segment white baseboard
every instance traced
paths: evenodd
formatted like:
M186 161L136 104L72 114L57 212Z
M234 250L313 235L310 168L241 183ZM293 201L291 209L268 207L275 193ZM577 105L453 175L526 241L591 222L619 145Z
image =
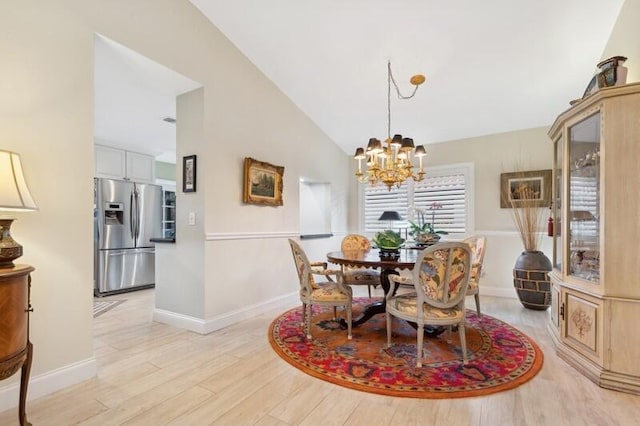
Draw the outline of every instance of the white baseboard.
M85 360L74 363L30 378L28 386L27 399L29 401L48 395L59 390L92 378L96 376L97 372L96 358L92 357ZM4 411L18 406L19 400L20 381L19 380L4 387L0 387L0 411ZM14 375L20 378L20 370Z
M486 286L481 283L480 286L480 296L488 296L517 299L517 294L514 288L494 287Z
M153 321L159 322L164 324L191 331L201 334L205 334L205 320L198 318L177 313L174 312L156 308L153 312Z
M207 334L231 325L243 320L248 319L277 308L284 307L289 307L299 302L299 294L295 292L255 304L246 306L205 320L155 308L152 320L201 334Z

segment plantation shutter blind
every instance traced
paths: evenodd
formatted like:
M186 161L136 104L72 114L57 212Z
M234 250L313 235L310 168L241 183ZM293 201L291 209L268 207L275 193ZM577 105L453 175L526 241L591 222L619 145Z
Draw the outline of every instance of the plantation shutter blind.
M414 207L425 212L424 221L431 223L433 217L434 226L435 230L447 231L449 233L466 233L466 214L467 210L466 201L466 193L465 176L463 172L425 177L423 181L414 183ZM430 209L435 203L438 203L443 207Z
M588 220L581 222L579 226L582 236L586 236L596 238L599 225L595 222L599 215L598 209L599 205L598 194L599 194L598 181L598 177L580 176L570 176L570 206L572 211L589 211L593 216L593 220Z
M365 231L374 233L380 231L385 230L390 228L388 221L379 221L378 219L384 211L397 211L404 220L402 221L395 221L391 224L393 230L398 231L398 228L407 228L408 189L405 183L399 188L392 188L390 192L385 185L366 186L364 190L364 219Z
M435 229L439 231L445 231L449 233L468 233L468 226L473 227L468 216L473 209L473 170L472 165L463 163L453 165L436 167L427 169L427 173L422 182L416 182L409 180L399 188L393 188L390 192L385 185L369 186L364 186L364 232L372 234L382 230L389 229L389 221L377 221L384 210L397 211L404 220L391 223L395 231L402 230L406 231L409 225L408 220L418 221L417 210L424 211L424 220L430 223L432 219L432 211L428 208L436 202L443 206L434 210ZM401 232L402 237L406 235Z

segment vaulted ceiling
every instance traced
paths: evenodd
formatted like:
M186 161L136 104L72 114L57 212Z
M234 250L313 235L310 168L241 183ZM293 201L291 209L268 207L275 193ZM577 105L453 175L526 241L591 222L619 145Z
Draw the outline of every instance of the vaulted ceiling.
M414 98L402 101L391 93L391 132L413 137L417 145L550 125L557 114L567 108L570 100L581 97L596 69L624 0L454 0L334 0L312 1L288 0L190 0L245 55L335 142L349 154L373 137L384 139L387 135L387 61L391 61L394 76L403 95L410 94L412 87L408 81L412 74L425 74L427 79ZM115 43L97 36L96 41L96 137L133 150L160 155L165 159L175 158L175 128L160 119L175 112L175 96L199 85Z
M387 60L391 61L393 73L403 94L410 94L412 86L407 82L412 74L423 73L428 78L413 99L401 101L391 93L391 132L413 137L417 144L437 142L549 125L558 113L569 107L569 101L581 97L596 68L624 0L484 0L401 0L331 0L315 1L285 0L191 0L244 54L332 139L350 154L371 137L385 138L387 131Z

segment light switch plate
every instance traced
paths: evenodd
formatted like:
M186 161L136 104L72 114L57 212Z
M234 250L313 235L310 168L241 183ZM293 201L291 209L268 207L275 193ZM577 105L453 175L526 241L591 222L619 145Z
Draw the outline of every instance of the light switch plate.
M189 212L188 219L188 224L191 225L195 225L196 219L196 217L195 212Z

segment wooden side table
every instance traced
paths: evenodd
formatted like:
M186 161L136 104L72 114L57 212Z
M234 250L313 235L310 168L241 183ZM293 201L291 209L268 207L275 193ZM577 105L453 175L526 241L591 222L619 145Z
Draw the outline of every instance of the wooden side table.
M27 265L16 265L12 267L0 268L0 380L6 379L16 373L21 367L21 375L19 409L19 417L20 425L31 425L27 422L25 409L28 384L32 360L32 345L29 339L29 314L32 310L30 302L30 292L31 280L30 273L35 269Z

